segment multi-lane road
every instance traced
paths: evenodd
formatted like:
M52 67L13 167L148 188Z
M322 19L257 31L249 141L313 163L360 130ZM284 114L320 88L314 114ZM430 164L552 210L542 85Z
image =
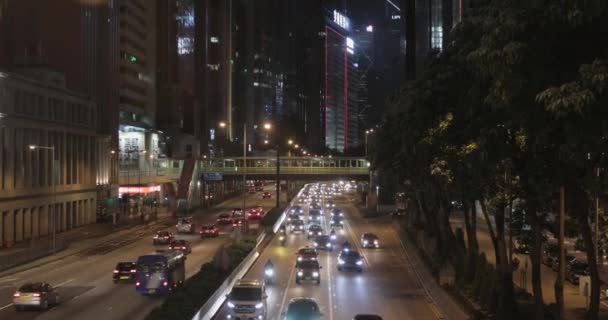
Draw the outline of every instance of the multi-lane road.
M324 319L335 320L351 319L356 313L380 314L385 320L426 319L441 319L442 314L433 303L412 271L401 243L391 224L390 218L385 218L370 220L362 218L357 208L345 197L335 198L338 207L345 211L346 225L337 242L338 246L333 252L321 251L319 257L321 268L321 284L308 283L296 284L295 279L296 252L300 247L312 246L312 238L309 242L305 234L288 233L286 246L282 246L276 236L244 278L251 279L262 279L264 266L270 258L277 272L274 284L270 285L267 290L268 319L282 319L281 314L286 311L289 300L299 297L313 297L319 304ZM337 271L337 257L340 246L346 239L362 254L364 261L364 269L362 273ZM361 249L359 239L363 232L373 232L379 236L381 246L377 249ZM224 306L215 318L226 319L226 310ZM304 206L306 214L309 207Z
M112 271L118 261L134 261L138 256L152 253L167 246L152 246L153 229L144 231L123 232L124 236L120 238L112 237L101 238L99 245L85 252L35 268L0 278L0 319L14 320L29 319L59 319L63 320L74 319L142 319L155 307L162 303L162 298L147 297L136 294L133 284L114 284L112 280ZM61 300L60 304L45 311L33 311L17 312L11 302L13 293L21 283L43 281L57 287ZM176 239L186 239L192 243L193 248L186 261L186 271L188 277L196 273L201 265L211 260L218 246L231 240L229 236L233 226L223 227L219 238L201 239L199 235L176 235ZM209 211L195 215L197 230L203 223L214 222L220 212L229 212L230 208L242 206L242 198L234 198L219 205ZM274 199L261 200L261 193L248 195L247 207L261 205L267 211L274 203ZM168 229L175 233L175 227Z

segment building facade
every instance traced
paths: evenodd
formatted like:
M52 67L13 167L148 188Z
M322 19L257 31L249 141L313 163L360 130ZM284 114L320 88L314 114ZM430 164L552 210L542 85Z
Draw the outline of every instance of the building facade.
M61 74L47 70L36 70L28 69L28 76L38 75L37 79L46 79L46 82L35 81L20 75L0 72L0 114L0 247L9 247L15 243L74 228L86 224L96 222L97 166L101 147L98 143L96 104L89 99L62 86L64 78Z

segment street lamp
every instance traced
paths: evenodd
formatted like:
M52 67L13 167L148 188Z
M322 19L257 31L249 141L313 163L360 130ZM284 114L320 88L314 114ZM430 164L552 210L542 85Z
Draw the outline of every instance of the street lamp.
M29 149L32 151L43 149L44 150L51 150L52 164L51 170L52 172L53 196L53 213L52 234L52 249L54 253L56 249L56 210L57 208L56 203L57 183L55 177L55 146L49 146L29 145Z
M291 140L288 140L288 145L292 145L293 144L293 140L289 139Z

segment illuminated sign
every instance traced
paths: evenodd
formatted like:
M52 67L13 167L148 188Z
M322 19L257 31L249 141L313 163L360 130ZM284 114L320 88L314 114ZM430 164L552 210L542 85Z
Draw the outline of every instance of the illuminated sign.
M393 20L397 20L401 19L401 16L399 15L392 15L391 18Z
M350 28L350 20L345 16L338 12L339 11L334 10L333 13L333 21L338 25L344 29L347 30L351 29Z
M366 31L369 32L373 32L373 27L374 26L370 25L366 27Z
M348 53L353 54L354 54L354 40L348 37L346 39L346 49Z
M155 192L160 192L161 188L160 184L155 186L144 186L146 187L129 186L119 187L119 193L122 194L145 194Z

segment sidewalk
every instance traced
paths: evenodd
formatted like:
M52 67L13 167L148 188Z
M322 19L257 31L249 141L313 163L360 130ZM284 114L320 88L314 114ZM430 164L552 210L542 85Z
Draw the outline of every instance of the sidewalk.
M586 300L584 296L580 295L578 286L572 284L566 281L564 285L564 303L566 319L583 319L584 313L586 309ZM528 255L522 254L514 254L521 261L518 270L513 272L513 279L515 286L526 289L527 292L532 293L532 279L531 261ZM477 235L479 248L480 252L484 252L488 262L495 266L495 256L493 244L490 238L486 221L482 218L478 218L477 225ZM541 284L543 293L543 297L546 304L555 303L555 296L554 285L557 273L552 270L543 264L541 267ZM464 229L464 222L461 215L449 218L453 229L460 228ZM608 312L608 303L605 301L600 301L600 318L605 319L605 313ZM600 277L603 283L608 279L608 269L605 265L600 268ZM465 235L465 244L466 242L466 232Z

